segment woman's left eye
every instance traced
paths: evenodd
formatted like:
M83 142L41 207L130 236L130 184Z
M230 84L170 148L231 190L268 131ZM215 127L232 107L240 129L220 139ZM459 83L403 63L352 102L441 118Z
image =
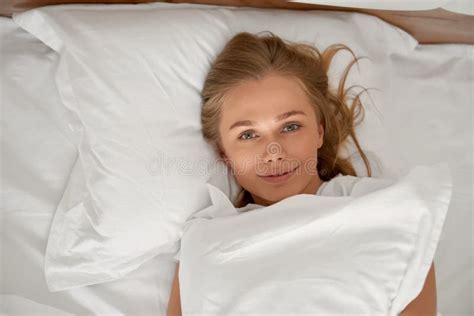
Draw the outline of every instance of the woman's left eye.
M296 128L290 129L290 131L294 131L300 128L301 127L300 125L295 123L292 123L288 125L284 128L290 127L293 126Z

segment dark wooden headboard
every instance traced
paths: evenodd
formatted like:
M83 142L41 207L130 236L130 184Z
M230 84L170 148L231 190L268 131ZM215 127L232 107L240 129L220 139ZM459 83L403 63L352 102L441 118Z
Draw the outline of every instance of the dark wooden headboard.
M469 44L474 44L474 16L450 12L440 8L434 10L416 11L404 11L382 10L366 9L347 7L320 5L290 2L283 0L0 0L0 15L9 16L14 12L20 12L33 8L47 5L81 3L87 3L120 4L128 3L132 4L156 2L187 3L220 5L227 6L242 6L264 8L289 9L294 10L331 10L357 12L376 16L408 32L422 44L460 43Z

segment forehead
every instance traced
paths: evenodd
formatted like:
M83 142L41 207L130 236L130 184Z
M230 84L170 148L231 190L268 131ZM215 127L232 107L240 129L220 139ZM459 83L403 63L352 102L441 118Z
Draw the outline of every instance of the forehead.
M254 120L272 118L281 113L292 110L299 110L308 113L312 113L312 107L303 89L295 78L278 75L269 75L259 80L249 80L244 82L230 90L225 96L221 114L221 121L224 126L228 126L236 120Z

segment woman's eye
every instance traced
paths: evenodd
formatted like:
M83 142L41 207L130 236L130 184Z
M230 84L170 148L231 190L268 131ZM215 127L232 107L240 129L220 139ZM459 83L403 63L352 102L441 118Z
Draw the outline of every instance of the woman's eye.
M241 140L245 140L252 139L244 136L249 135L255 134L253 132L245 131L247 132L242 132L244 133L240 134L239 139Z
M290 130L290 132L293 131L294 131L300 128L301 126L299 124L293 123L286 126L287 127L293 127L295 128L290 128L289 132Z
M245 131L239 135L239 140L249 140L253 139L252 135L254 135L254 132L249 131ZM295 123L291 123L286 126L284 130L290 132L296 131L297 130L301 128L301 125ZM288 129L285 129L289 127L289 131Z

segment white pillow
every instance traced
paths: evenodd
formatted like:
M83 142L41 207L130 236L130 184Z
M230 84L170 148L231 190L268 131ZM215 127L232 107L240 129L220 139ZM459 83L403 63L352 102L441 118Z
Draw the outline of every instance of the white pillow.
M181 243L180 284L181 308L184 314L227 315L241 315L251 313L274 315L292 314L319 315L384 315L397 316L421 291L432 263L448 209L452 192L452 178L446 162L429 166L417 166L399 180L364 178L354 184L350 196L335 197L304 194L293 196L267 207L251 204L240 209L233 206L225 195L216 186L208 185L213 205L197 213L186 223Z
M175 251L182 234L182 225L191 214L210 204L206 183L213 183L229 196L235 196L237 184L224 172L225 168L202 138L200 127L200 92L211 62L231 37L241 31L257 32L268 30L288 40L310 42L322 50L332 43L345 43L358 55L372 58L360 60L360 74L354 65L345 87L356 84L375 89L387 76L384 66L390 53L410 51L417 43L410 35L375 17L347 12L271 10L183 4L153 3L136 5L61 5L38 8L14 15L13 19L22 27L61 54L55 78L63 103L71 112L69 125L77 135L79 156L75 169L52 223L45 259L45 274L49 290L55 291L113 280L123 276L157 254ZM366 106L365 122L356 129L362 147L371 156L376 177L398 177L405 167L398 161L396 152L387 141L382 119L367 94L362 94L362 101ZM334 87L351 58L345 51L332 61L329 84ZM370 90L375 106L382 101L382 91ZM357 158L353 144L343 155ZM357 174L365 175L365 166L356 163Z

